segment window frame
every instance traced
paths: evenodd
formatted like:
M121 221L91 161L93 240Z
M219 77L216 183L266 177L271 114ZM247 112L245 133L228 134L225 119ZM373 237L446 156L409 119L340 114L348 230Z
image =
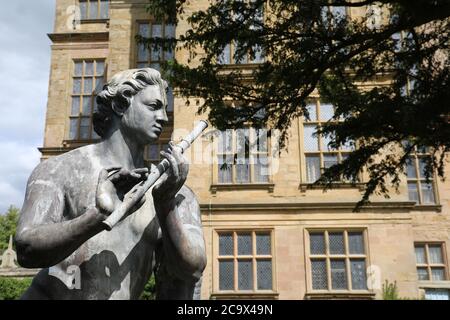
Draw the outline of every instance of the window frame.
M167 61L166 56L166 51L163 50L163 48L160 48L161 54L158 60L152 60L152 48L146 48L148 56L146 60L141 60L139 56L139 51L140 43L136 43L135 49L136 47L135 61L134 65L138 68L144 67L139 64L144 64L149 67L159 70L161 69L161 64ZM166 29L168 25L173 26L175 33L177 26L163 22L152 20L136 20L136 30L135 35L141 36L140 29L141 25L148 25L149 38L152 38L153 28L154 25L161 25L161 38L166 39ZM172 52L173 59L175 59L175 47ZM156 69L155 65L158 65Z
M96 83L98 78L103 78L103 86L106 82L107 72L107 58L79 58L72 60L72 72L70 92L69 115L68 119L69 123L67 133L68 137L67 141L74 142L80 141L82 142L97 141L101 139L95 132L92 120L96 105L96 101L95 100L98 93L96 90ZM89 130L87 139L82 138L81 131L81 123L83 119L89 119L90 121ZM83 115L83 103L86 96L89 96L91 101L91 109L89 115ZM92 79L92 92L87 94L84 90L85 79ZM78 115L72 114L74 102L74 98L79 98L79 111ZM85 71L86 67L86 63L93 63L93 75L87 75ZM72 125L72 120L77 119L76 133L74 138L71 137ZM74 87L76 78L80 80L80 93L74 93ZM82 70L81 75L77 75L75 69L77 63L82 63ZM97 74L97 65L99 62L103 62L103 74Z
M276 286L277 282L276 277L275 249L275 232L273 228L267 228L255 229L244 228L240 229L216 229L214 233L213 270L213 295L236 295L236 296L244 294L249 295L268 294L272 294L277 292ZM238 260L248 260L252 259L252 275L253 285L251 290L240 290L238 286ZM258 290L257 265L257 260L271 260L272 278L272 289ZM233 261L233 290L220 290L220 261ZM271 241L271 255L257 255L256 238L256 234L269 234ZM247 234L250 233L252 237L252 255L238 255L238 234ZM219 246L221 234L231 234L233 238L233 255L221 256Z
M237 62L235 58L235 53L237 45L237 42L234 40L229 43L225 47L220 55L216 57L216 61L217 65L219 65L223 67L230 66L234 67L239 66L252 66L264 63L266 61L267 57L262 48L260 48L260 60L256 59L256 54L254 60L251 60L250 52L247 53L245 57L245 62ZM264 3L262 9L261 7L262 13L262 23L265 24L266 20L267 8L268 4ZM221 62L221 57L225 54L229 55L228 56L229 63ZM251 2L251 0L242 0L247 2ZM226 54L225 50L228 51Z
M430 154L426 152L419 152L416 147L415 151L410 154L408 161L412 161L412 165L415 171L415 177L408 177L408 162L405 167L406 187L409 201L415 201L410 198L409 189L409 184L415 184L417 189L416 194L419 200L414 204L417 206L428 206L439 205L439 200L437 188L436 178L434 172L430 177L429 183L422 174L420 168L420 159L423 158L430 157ZM422 184L429 184L428 183L432 186L432 194L435 202L426 203L423 196L422 189Z
M220 142L221 136L217 137L214 150L215 150L214 165L213 169L215 185L220 186L231 186L254 185L264 185L271 184L272 180L272 164L270 155L271 145L271 137L267 128L255 128L247 125L244 129L229 130L232 134L232 150L223 152L220 149ZM237 163L235 163L238 155L237 146L237 130L248 130L249 134L249 160L248 164L249 168L248 170L249 180L246 182L238 182L236 178L237 176ZM219 157L223 156L229 156L233 157L232 171L231 174L231 182L220 182L220 166ZM257 182L255 176L255 167L258 163L256 161L260 155L267 157L267 166L269 173L266 181ZM256 134L257 130L264 130L267 132L266 141L266 152L257 150L255 150ZM219 135L223 135L223 131L219 131Z
M446 252L446 245L444 241L440 242L436 241L432 242L427 242L421 241L423 242L414 242L414 252L417 247L424 247L425 251L425 257L426 263L417 263L417 257L415 253L416 262L416 266L417 280L421 282L435 282L448 281L450 280L448 264L448 258ZM436 246L439 245L441 250L442 264L430 263L429 246ZM432 268L444 268L444 280L434 280L432 277ZM418 270L420 268L427 268L428 280L423 280L419 279L419 275Z
M108 0L78 0L78 1L80 8L80 21L82 22L109 20L110 18L110 1ZM90 17L91 3L93 2L97 2L97 17L95 18ZM106 17L102 17L102 7L101 3L106 1L107 5L106 12ZM83 17L82 13L81 12L81 3L86 3L86 17Z
M305 164L301 168L301 172L303 184L311 185L316 181L310 181L308 176L307 161L308 157L319 157L320 166L319 168L320 174L319 179L325 170L325 163L324 159L326 155L336 156L337 162L339 164L345 159L344 155L349 155L357 148L356 141L353 147L354 148L344 149L342 147L335 150L324 149L324 137L320 134L313 138L317 141L318 147L316 151L307 151L305 142L306 138L305 131L305 126L313 126L318 129L322 124L328 121L321 118L321 105L332 105L328 103L322 102L317 98L311 100L308 104L314 106L316 118L315 120L307 120L304 116L300 126L302 137L299 139L301 154L300 160ZM343 177L335 183L352 185L361 182L362 176L360 172L354 179L355 180L343 179ZM334 120L333 122L337 122L339 121Z
M368 231L366 227L352 227L350 228L340 227L334 228L311 228L305 229L305 253L307 288L307 294L331 294L342 293L346 294L359 293L370 293L374 291L367 286L367 281L369 278L369 274L367 273L367 269L370 265L370 254L368 240ZM352 289L351 265L350 263L351 259L364 259L366 268L366 289ZM341 260L345 259L346 276L347 284L347 289L332 289L331 260L337 260L335 259ZM325 260L326 264L327 282L327 289L313 289L312 266L312 260ZM364 254L349 254L348 234L353 232L357 232L362 233L364 244ZM329 233L344 233L344 254L330 254L329 249ZM310 249L310 236L317 233L323 233L325 242L325 254L311 254Z

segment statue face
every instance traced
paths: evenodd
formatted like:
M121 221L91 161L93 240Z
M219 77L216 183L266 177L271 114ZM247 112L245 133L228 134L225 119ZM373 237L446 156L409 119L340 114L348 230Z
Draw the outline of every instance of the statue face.
M157 140L161 135L164 124L168 122L167 112L166 114L167 104L159 86L155 85L151 85L146 87L133 97L130 106L125 112L122 118L122 127L126 133L131 139L136 140L142 145L146 145Z

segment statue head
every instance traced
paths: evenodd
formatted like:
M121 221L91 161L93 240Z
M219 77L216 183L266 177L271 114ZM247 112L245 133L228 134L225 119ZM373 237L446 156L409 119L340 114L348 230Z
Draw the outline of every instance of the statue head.
M118 119L122 129L126 131L141 130L140 132L134 132L137 136L136 138L146 144L158 138L161 132L163 124L168 121L166 112L167 104L167 94L168 86L167 82L162 79L160 74L157 70L149 68L133 69L120 72L113 76L110 82L106 84L101 92L97 95L97 108L94 114L93 119L94 130L100 137L105 138L111 130L114 123L114 118Z

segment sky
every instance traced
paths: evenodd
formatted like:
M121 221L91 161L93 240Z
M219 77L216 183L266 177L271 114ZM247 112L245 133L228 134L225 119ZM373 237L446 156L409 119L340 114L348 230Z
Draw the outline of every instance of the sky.
M46 34L53 32L55 5L55 0L15 0L13 1L3 1L0 13L0 213L5 213L11 204L21 209L24 198L27 179L40 160L41 153L36 149L43 146L44 127L50 69L50 47L51 43Z

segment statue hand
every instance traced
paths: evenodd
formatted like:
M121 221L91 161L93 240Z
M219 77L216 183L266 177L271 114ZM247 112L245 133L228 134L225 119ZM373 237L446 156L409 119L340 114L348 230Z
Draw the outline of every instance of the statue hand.
M148 169L146 168L137 169L130 171L125 168L117 168L102 169L99 175L96 196L96 207L104 215L108 216L124 201L126 194L138 184L148 178ZM145 201L145 196L140 199L136 199L136 203L131 204L132 209L129 213L136 211Z
M187 178L189 171L189 164L187 159L183 156L181 147L176 146L173 142L169 142L169 147L167 152L161 151L161 155L170 162L170 168L161 177L158 182L153 189L152 193L155 201L163 201L164 202L169 201L175 197L175 196L184 184Z

